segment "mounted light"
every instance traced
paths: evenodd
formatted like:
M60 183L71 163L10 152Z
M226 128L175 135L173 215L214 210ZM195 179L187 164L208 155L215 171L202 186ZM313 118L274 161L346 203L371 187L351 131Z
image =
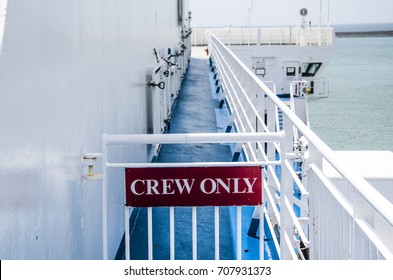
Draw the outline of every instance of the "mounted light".
M307 16L308 12L309 11L305 8L302 8L300 11L300 15L304 17L305 16Z
M97 158L103 156L100 154L84 154L82 158L82 162L83 174L82 174L84 179L92 180L96 180L103 179L103 175L101 174L96 174L94 171L94 167L97 163ZM85 167L87 167L87 170L85 170Z

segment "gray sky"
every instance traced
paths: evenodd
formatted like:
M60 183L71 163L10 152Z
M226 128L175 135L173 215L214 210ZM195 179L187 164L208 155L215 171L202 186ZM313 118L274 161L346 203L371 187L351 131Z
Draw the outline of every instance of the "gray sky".
M318 24L320 16L320 0L190 0L190 9L193 15L192 22L192 26L223 26L230 24L233 26L247 26L250 19L250 25L259 26L292 25L296 25L301 22L301 18L299 14L299 10L304 7L308 9L307 23L309 20L314 24ZM378 23L393 22L393 0L330 0L330 14L329 18L331 24L373 23ZM327 24L328 18L328 6L329 0L322 0L322 22Z

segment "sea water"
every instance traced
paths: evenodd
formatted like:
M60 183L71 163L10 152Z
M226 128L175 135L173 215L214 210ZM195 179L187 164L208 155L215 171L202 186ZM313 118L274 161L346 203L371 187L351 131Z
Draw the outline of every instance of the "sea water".
M366 38L337 38L337 49L325 72L325 77L329 80L330 90L330 96L326 99L310 102L309 107L311 129L334 150L393 150L393 37L370 37Z

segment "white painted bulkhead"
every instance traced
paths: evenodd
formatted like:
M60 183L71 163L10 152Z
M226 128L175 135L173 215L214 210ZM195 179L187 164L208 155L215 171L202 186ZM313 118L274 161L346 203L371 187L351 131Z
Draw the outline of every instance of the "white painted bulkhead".
M101 133L119 134L138 133L148 133L148 109L146 80L154 66L155 60L153 48L165 50L178 48L181 41L181 25L178 21L178 0L159 1L155 0L70 0L64 1L42 0L13 0L8 2L0 16L4 21L4 32L1 44L0 71L0 259L103 259L102 206L101 180L83 180L82 156L87 152L101 152ZM109 172L108 213L108 255L110 259L115 257L124 231L124 200L123 173ZM113 160L121 162L131 158L135 161L145 162L150 160L149 150L144 146L116 149ZM183 10L188 12L188 3L184 0ZM95 171L100 172L100 164L96 164Z

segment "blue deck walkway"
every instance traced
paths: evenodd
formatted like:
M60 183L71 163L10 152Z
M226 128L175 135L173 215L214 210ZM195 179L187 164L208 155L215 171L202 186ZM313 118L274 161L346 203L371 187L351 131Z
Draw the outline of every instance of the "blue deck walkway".
M219 109L219 100L215 98L215 90L212 92L211 81L212 74L207 59L191 57L189 68L185 77L179 97L173 111L169 133L187 133L222 132L225 128L225 109ZM156 162L232 162L232 153L230 145L216 144L186 144L181 145L163 145ZM175 208L175 259L192 259L192 229L191 208L187 207ZM198 259L214 259L214 207L200 207L197 211L197 221L198 251L197 255ZM169 240L169 207L153 208L153 259L170 259ZM236 207L220 207L220 259L236 259ZM147 259L147 210L142 208L138 213L138 217L132 231L131 259ZM243 259L258 259L259 239L246 236L254 207L243 207L243 235L242 239L243 245Z

